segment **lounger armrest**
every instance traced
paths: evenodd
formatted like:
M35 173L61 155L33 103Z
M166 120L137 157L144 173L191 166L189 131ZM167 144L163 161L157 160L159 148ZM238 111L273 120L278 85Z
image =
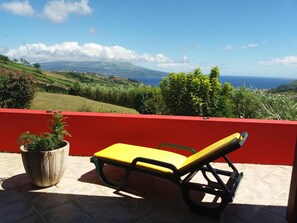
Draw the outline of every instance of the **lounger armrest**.
M134 159L131 165L131 168L135 168L137 163L137 162L141 162L155 165L170 169L171 170L176 174L179 175L176 167L173 165L169 163L164 162L152 159L140 157L138 157Z
M194 154L197 152L196 150L190 147L181 145L166 143L161 143L157 148L157 149L161 149L163 147L167 147L180 149L189 151Z

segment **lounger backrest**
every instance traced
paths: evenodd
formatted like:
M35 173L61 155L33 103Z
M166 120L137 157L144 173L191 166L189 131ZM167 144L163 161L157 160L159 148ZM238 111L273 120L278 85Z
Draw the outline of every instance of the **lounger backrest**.
M183 164L179 169L179 171L184 171L182 170L188 169L195 165L198 165L200 162L202 166L203 164L204 166L203 161L205 161L211 159L212 157L216 157L216 155L221 153L226 154L230 152L229 149L234 147L235 145L239 143L242 138L240 134L239 133L235 133L214 143L207 147L188 157ZM211 161L207 161L207 163L213 161L215 160L209 160Z

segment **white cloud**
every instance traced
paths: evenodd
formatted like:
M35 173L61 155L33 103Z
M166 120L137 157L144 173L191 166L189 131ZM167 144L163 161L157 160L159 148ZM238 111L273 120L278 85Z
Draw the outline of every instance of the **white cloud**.
M46 45L42 43L29 44L23 45L16 49L11 49L7 51L6 55L11 58L23 58L31 62L59 61L83 61L106 60L115 60L135 62L146 62L154 64L159 64L174 63L174 61L167 57L162 54L151 55L146 53L142 55L137 54L135 51L127 49L123 47L119 46L103 46L96 43L90 43L80 44L77 42L66 42L52 45Z
M271 60L265 61L259 61L260 64L265 65L286 65L297 66L297 56L285 56L287 57L279 58L275 58Z
M223 50L230 51L228 50L233 50L234 48L234 46L229 44L230 45L225 45L227 46L223 47Z
M84 15L91 14L92 11L88 4L88 0L82 0L74 2L72 2L61 0L53 0L47 2L44 7L43 12L44 17L53 22L57 23L61 23L68 19L69 15L74 14Z
M0 6L2 9L12 13L12 14L20 16L33 16L34 14L34 10L30 4L29 1L25 0L23 1L15 1L2 3Z
M223 47L222 49L226 51L234 50L235 49L239 49L237 48L241 49L254 48L258 47L258 43L251 43L241 46L240 47L229 44Z
M242 49L253 48L258 47L258 43L250 43L248 44L240 47L240 49Z
M94 35L98 32L97 31L95 27L90 27L89 30L88 30L90 34Z
M185 69L189 69L189 64L187 63L171 62L167 62L169 63L162 63L157 65L157 67L164 69L164 68L167 69L179 69L183 68Z
M16 1L7 2L0 4L0 8L9 12L15 15L24 16L34 16L44 18L52 22L57 23L62 23L68 19L70 15L87 15L93 12L88 4L88 0L69 1L61 0L51 0L46 2L43 8L43 12L35 12L33 8L28 0L19 1L15 0Z

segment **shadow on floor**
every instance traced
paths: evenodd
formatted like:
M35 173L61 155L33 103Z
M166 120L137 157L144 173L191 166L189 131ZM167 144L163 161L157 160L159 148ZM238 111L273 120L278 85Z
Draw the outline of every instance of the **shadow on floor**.
M91 222L122 222L126 223L138 222L136 223L162 222L224 222L285 222L285 215L286 207L242 204L230 204L221 215L221 218L217 220L194 214L189 212L179 192L178 187L171 182L154 177L141 175L136 174L132 174L127 185L127 191L118 191L105 187L98 186L98 191L94 191L95 195L91 195L63 193L63 188L57 187L52 187L46 192L39 188L32 185L26 174L21 174L5 179L1 178L1 185L4 190L0 190L0 222L4 223L13 222ZM77 183L85 187L91 183L96 185L100 184L96 171L93 170L82 175Z

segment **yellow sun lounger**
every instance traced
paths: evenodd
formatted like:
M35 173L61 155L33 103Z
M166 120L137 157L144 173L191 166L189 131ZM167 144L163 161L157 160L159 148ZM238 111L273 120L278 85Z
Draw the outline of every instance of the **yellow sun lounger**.
M126 144L119 143L112 145L107 148L95 153L91 160L95 165L99 177L103 183L114 188L119 189L127 179L132 170L139 171L156 176L167 179L179 185L180 189L185 201L190 206L190 211L213 217L218 217L227 204L233 201L235 192L244 173L239 172L227 157L227 154L241 147L245 141L248 135L246 132L240 133L236 133L222 139L197 152L193 148L171 144L162 143L156 148L151 148ZM124 168L126 171L125 180L121 183L116 183L108 179L105 175L103 169L106 164ZM213 202L196 201L189 195L192 190L203 194L202 199L207 194L214 196ZM210 163L218 159L223 158L228 164L231 170L229 171L213 168ZM166 148L189 150L194 155L187 156L161 149ZM205 179L206 183L191 182L192 178L200 171ZM224 176L225 181L219 176Z

